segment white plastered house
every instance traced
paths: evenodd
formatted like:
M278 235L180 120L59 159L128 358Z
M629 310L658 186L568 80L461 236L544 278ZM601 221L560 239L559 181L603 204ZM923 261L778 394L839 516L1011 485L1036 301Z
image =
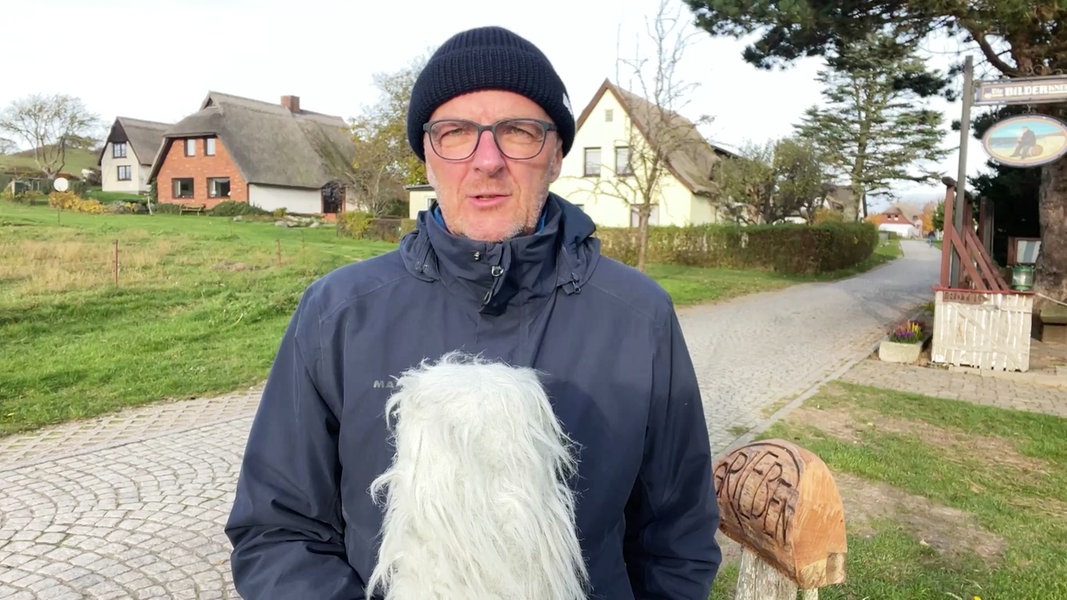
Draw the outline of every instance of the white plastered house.
M612 227L637 226L637 214L633 205L641 202L641 196L636 190L651 178L644 174L651 163L649 148L657 146L665 150L663 169L653 193L653 203L649 225L695 225L720 222L721 217L715 203L716 191L712 178L712 168L716 161L734 154L706 141L692 122L676 113L664 110L635 94L605 80L578 118L575 141L562 166L560 178L551 186L551 191L580 206L599 226Z
M551 191L580 206L600 227L636 227L637 215L631 204L641 202L634 188L647 179L640 174L642 151L633 152L630 146L660 141L670 147L663 174L658 178L649 225L692 225L721 222L721 216L715 206L716 193L711 174L713 164L722 158L735 156L731 151L709 144L691 121L673 112L661 110L652 103L605 80L578 118L575 140L562 165L560 177L551 186ZM435 200L434 190L426 184L407 187L409 195L409 217L414 219ZM639 172L633 175L627 174L629 169Z
M149 179L154 159L162 141L164 133L172 124L148 121L126 117L117 117L110 130L109 135L98 159L101 175L101 189L106 192L148 193L149 189Z

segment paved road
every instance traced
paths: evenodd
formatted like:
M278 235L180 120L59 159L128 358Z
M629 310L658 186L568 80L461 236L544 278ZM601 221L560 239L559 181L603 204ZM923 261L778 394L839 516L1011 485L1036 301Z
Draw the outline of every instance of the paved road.
M163 404L26 435L0 438L0 600L170 598L235 599L228 564L229 544L221 530L231 503L240 457L258 395L254 389L224 397ZM713 445L720 451L746 430L767 423L767 409L780 405L841 372L868 352L886 326L927 298L936 274L938 253L921 243L905 244L906 258L846 282L808 284L712 306L684 309L680 316L701 382Z
M890 325L933 298L931 288L939 277L940 251L918 241L903 242L904 257L865 274L842 281L799 285L778 291L739 298L727 303L681 309L679 316L700 382L713 449L718 453L736 441L744 441L743 433L765 424L772 412L828 378L835 377L868 353Z

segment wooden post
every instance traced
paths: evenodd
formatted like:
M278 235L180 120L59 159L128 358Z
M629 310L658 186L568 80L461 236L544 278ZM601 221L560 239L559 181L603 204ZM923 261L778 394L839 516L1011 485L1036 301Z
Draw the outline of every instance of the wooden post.
M965 57L964 72L964 88L961 96L962 112L960 124L960 138L959 155L954 211L952 222L956 235L960 235L965 227L969 227L970 219L970 214L964 214L965 208L967 182L966 181L967 152L970 139L970 119L971 109L974 98L973 69L973 58L970 54ZM960 287L961 274L960 263L966 258L959 253L951 253L950 258L950 286L956 288ZM946 225L949 219L946 206Z
M955 196L956 190L954 181L950 179L942 179L946 186L946 193L943 207L942 248L942 255L940 281L941 287L947 288L951 286L952 278L951 271L953 246L952 241L952 235L955 230L953 225Z
M797 595L797 585L747 547L743 547L740 563L739 572L734 600L795 600Z
M795 600L798 588L805 591L805 600L817 599L809 591L844 581L847 546L845 533L843 504L828 468L816 455L788 441L773 439L751 443L735 449L715 462L714 475L721 519L720 529L744 548L735 600Z
M118 240L113 240L113 266L114 284L116 288L119 286L119 265Z
M282 264L282 257L281 252L280 239L276 239L276 243L277 261L279 268Z

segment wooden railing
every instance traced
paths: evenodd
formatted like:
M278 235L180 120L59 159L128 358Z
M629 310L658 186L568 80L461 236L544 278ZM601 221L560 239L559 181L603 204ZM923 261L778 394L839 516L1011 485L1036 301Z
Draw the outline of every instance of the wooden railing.
M946 179L946 194L944 208L943 240L940 284L941 288L972 289L981 291L1002 292L1010 291L1010 287L1005 281L973 228L969 226L972 209L970 201L965 196L963 204L965 208L962 231L956 231L954 216L957 190L954 180ZM957 257L960 270L957 281L953 283L950 271L953 254Z

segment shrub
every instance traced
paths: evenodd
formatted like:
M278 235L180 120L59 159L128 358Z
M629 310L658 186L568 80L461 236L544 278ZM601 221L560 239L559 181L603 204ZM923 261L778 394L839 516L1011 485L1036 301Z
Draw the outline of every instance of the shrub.
M272 216L277 219L284 219L287 213L287 209L284 207L280 207L271 211Z
M69 190L65 192L54 192L49 195L49 206L62 210L81 212L92 214L99 214L105 212L105 205L96 200L85 200Z
M172 203L159 203L157 204L153 204L153 212L159 214L180 214L180 205Z
M144 204L137 202L113 202L106 205L105 208L106 212L113 214L143 214L148 212L147 208Z
M23 204L32 205L40 205L48 202L48 196L40 192L32 190L24 190L14 193L5 189L0 195L0 199L7 201Z
M228 217L237 216L259 216L272 214L267 211L246 202L229 201L225 201L218 204L207 213L212 216L224 216Z
M338 234L347 237L358 239L364 239L370 229L374 217L369 213L361 211L349 211L340 215L337 228Z
M844 222L844 214L840 211L835 210L823 207L817 208L814 215L813 224L817 225L829 222Z
M392 217L375 218L371 222L369 230L365 234L365 239L370 239L396 243L407 233L415 229L415 221L411 219Z

